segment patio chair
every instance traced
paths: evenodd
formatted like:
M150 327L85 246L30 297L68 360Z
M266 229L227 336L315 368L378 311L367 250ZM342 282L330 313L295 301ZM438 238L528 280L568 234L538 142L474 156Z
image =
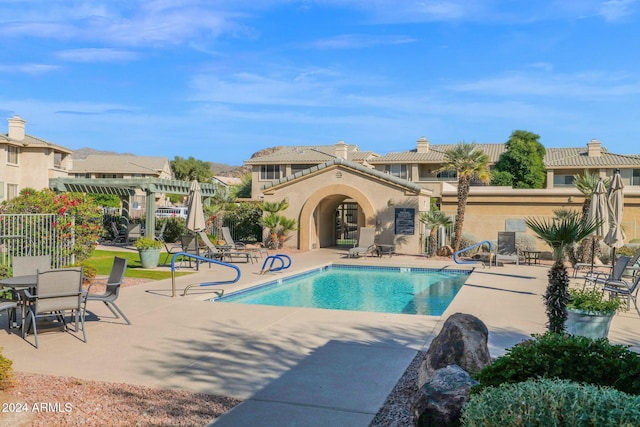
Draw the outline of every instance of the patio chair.
M23 330L23 338L26 339L32 329L36 348L38 348L37 319L47 317L60 321L67 332L68 326L65 320L65 311L71 311L75 316L76 333L78 330L78 321L82 324L83 340L86 344L84 300L82 291L83 273L82 267L62 269L37 272L37 291L35 295L28 290L24 290L26 298L29 302L27 318Z
M515 239L515 232L498 232L497 250L495 254L494 261L496 266L500 262L504 264L504 262L514 262L519 265L520 254L516 246Z
M591 270L586 274L592 274L594 269L600 270L604 269L609 271L613 268L611 264L604 264L598 263L594 264L588 263L576 263L573 267L573 278L577 277L578 271L585 269ZM626 269L636 270L640 270L640 248L638 248L632 257L627 265Z
M355 247L349 249L348 256L350 258L362 256L369 256L369 254L373 255L376 249L375 238L375 228L371 227L361 227L359 233L358 238L358 242L353 246Z
M142 237L143 237L142 227L141 224L129 224L127 228L127 232L126 239L127 244L130 244L134 242L138 239Z
M267 256L268 254L267 248L249 247L245 244L240 242L235 242L231 233L229 227L222 227L223 240L225 241L225 246L227 246L234 250L246 250L254 252L262 258L264 252Z
M633 300L634 305L639 315L640 315L640 310L637 303L637 294L640 287L640 274L636 274L631 282L623 279L615 280L608 280L604 282L603 290L609 293L610 296L620 297L618 296L627 297L627 310L630 310L630 301Z
M117 318L119 318L118 314L131 326L131 322L116 304L115 302L119 295L119 289L123 282L128 260L126 258L114 257L113 265L109 277L105 279L90 279L91 283L85 293L85 301L102 301L113 314ZM102 281L106 281L106 289L104 293L98 294L91 294L90 291L93 285Z
M167 222L164 222L161 226L160 230L157 231L155 235L155 239L159 241L164 242L164 232L166 228L167 224Z
M621 280L624 273L630 263L632 258L628 256L620 256L616 261L615 265L608 271L594 271L586 274L583 286L583 290L586 287L587 283L592 283L594 287L599 284L603 284L609 281L616 281Z
M50 255L43 255L39 256L14 256L12 259L12 276L15 277L20 276L35 275L39 271L46 271L51 269L52 259Z
M222 261L226 260L231 262L236 258L241 258L252 263L257 260L257 254L255 251L245 250L235 250L230 246L217 246L213 245L204 231L200 231L199 234L201 240L208 249L206 256L210 258L218 259Z
M111 222L111 227L113 236L112 241L113 244L122 243L126 243L127 241L127 232L122 230L117 226L115 222Z

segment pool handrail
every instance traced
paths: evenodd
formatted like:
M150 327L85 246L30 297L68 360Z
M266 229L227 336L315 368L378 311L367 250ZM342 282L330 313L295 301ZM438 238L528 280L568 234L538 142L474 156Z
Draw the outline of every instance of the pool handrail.
M292 262L290 256L283 254L276 254L274 255L270 255L266 257L263 263L261 270L260 275L262 275L268 272L275 272L280 271L286 269L290 267ZM280 266L274 268L273 265L276 259L280 261ZM271 262L268 269L264 270L269 260L271 260ZM285 260L288 262L285 264Z
M468 247L459 250L453 254L453 259L456 264L479 264L477 263L485 264L481 261L474 261L468 260L464 261L458 259L458 255L469 250L480 246L488 243L489 249L490 254L492 250L492 243L488 240L484 240Z
M238 282L241 276L241 271L237 266L217 260L185 252L178 252L173 255L171 261L172 287L172 297L176 297L175 270L175 261L178 257L194 259L198 262L207 262L211 264L215 264L235 269L237 274L235 278L232 280L209 282L205 282L201 283L188 285L184 290L182 296L185 296L190 288L197 286L202 287L207 286L231 284ZM218 294L222 296L223 291Z

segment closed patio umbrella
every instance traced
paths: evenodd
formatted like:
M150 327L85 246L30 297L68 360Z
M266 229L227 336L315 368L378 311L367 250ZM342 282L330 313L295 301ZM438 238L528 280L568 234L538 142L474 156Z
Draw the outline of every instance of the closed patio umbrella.
M595 222L600 223L600 226L593 232L591 262L591 270L593 271L595 252L595 244L597 239L602 239L608 234L609 228L609 213L606 186L601 178L596 185L592 192L587 221L588 223Z
M616 170L612 179L607 197L608 201L610 229L604 239L605 243L613 249L613 257L612 264L615 264L615 249L623 246L625 237L621 223L622 223L624 199L623 190L624 186L618 169Z
M197 241L199 232L205 230L206 224L204 217L203 206L202 202L201 189L197 180L193 180L190 189L188 201L188 212L186 222L186 228L196 234L196 248L200 248Z

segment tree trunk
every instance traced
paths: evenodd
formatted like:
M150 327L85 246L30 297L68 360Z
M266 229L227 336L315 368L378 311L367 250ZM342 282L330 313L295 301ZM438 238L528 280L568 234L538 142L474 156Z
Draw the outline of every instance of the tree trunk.
M459 179L457 192L458 198L458 202L455 225L454 234L453 249L456 253L460 248L460 244L467 200L469 192L470 178L462 176Z
M546 308L546 312L548 319L548 331L560 334L564 332L565 328L565 322L568 316L567 307L570 299L568 291L569 283L569 276L562 260L556 260L548 274L549 282L544 297Z
M431 257L435 256L435 255L437 251L437 234L438 226L436 226L431 228L429 242L429 256Z

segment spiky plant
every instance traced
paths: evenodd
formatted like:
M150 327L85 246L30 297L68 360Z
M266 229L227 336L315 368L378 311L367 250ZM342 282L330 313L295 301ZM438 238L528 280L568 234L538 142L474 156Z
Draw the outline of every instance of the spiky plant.
M453 223L452 219L441 211L435 210L430 210L432 211L422 213L420 217L420 221L426 225L430 229L429 246L429 256L434 256L437 250L437 231L440 226L449 226Z
M550 246L553 252L554 263L548 274L548 285L544 296L549 332L563 333L565 322L568 316L567 311L567 306L569 302L569 278L567 270L564 264L564 258L565 248L578 242L593 233L600 224L596 221L587 222L582 220L577 214L564 217L548 219L530 218L525 218L526 225L542 240Z
M286 238L286 234L290 231L296 231L297 221L292 218L281 217L279 225L279 241L280 239L279 245L282 249Z

